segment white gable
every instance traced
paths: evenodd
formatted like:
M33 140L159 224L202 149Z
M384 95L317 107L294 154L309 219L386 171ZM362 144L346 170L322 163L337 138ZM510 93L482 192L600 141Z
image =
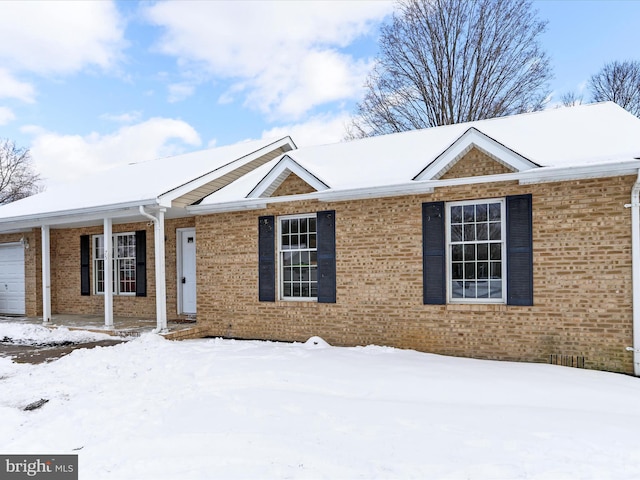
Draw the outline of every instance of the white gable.
M424 169L417 175L413 179L417 181L439 179L459 160L474 147L483 152L497 162L511 170L519 172L538 167L537 165L521 155L498 142L475 128L471 127Z
M256 186L246 197L249 198L270 197L290 174L293 173L299 177L317 191L327 190L329 186L306 169L301 166L288 155L284 155L278 162L262 179Z

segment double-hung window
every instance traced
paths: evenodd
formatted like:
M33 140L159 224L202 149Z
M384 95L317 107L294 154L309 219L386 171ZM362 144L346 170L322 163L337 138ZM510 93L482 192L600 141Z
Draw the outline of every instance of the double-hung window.
M331 210L307 214L291 215L276 217L272 215L258 217L258 297L260 302L274 302L278 300L305 300L320 303L336 303L336 237L335 224L336 212Z
M136 294L136 233L120 233L113 235L112 263L113 293L117 295L132 295ZM105 293L104 274L105 263L104 260L104 235L96 235L93 237L94 285L94 293L101 294Z
M317 239L317 221L315 213L308 215L279 217L278 222L278 243L280 290L281 299L300 300L309 300L318 298L318 262Z
M503 199L446 203L447 225L447 244L448 292L449 302L463 302L499 303L505 301L505 238L505 205Z
M437 201L422 203L423 251L423 304L428 305L441 305L449 303L502 303L515 306L533 306L533 198L530 193L495 199L451 202Z

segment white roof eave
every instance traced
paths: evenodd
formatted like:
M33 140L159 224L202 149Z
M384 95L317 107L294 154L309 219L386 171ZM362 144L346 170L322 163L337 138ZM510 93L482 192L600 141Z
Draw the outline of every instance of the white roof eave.
M196 215L267 208L269 204L310 200L315 200L323 202L352 200L418 194L432 193L435 188L451 186L501 182L517 181L522 185L553 182L627 175L637 175L640 171L640 159L635 159L584 166L556 167L541 167L520 172L492 175L438 180L416 181L394 184L355 188L331 189L312 193L271 198L245 198L233 201L191 206L186 208L187 212Z
M184 184L162 193L158 196L162 201L170 205L172 201L201 186L206 184L243 165L259 158L276 149L288 146L292 149L296 148L295 144L290 136L286 136L240 158L235 159L227 164L203 175Z
M28 228L38 227L46 225L52 226L57 225L79 223L107 218L116 218L136 215L139 211L139 207L142 206L153 208L162 208L168 206L161 203L157 198L143 200L75 209L18 216L4 218L0 218L0 233L4 233L10 230Z

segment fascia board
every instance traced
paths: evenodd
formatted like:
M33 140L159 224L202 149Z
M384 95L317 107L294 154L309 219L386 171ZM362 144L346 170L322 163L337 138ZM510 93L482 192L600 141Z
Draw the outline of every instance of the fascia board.
M190 214L197 215L201 215L213 213L260 209L266 208L270 204L292 202L308 200L320 200L324 192L312 192L312 193L293 195L289 195L281 197L268 197L246 198L240 200L203 205L195 205L186 207L186 211Z
M432 193L436 188L487 183L492 183L516 181L522 185L540 183L548 183L573 180L637 174L640 164L638 160L611 163L577 167L542 167L538 169L502 174L415 182L371 188L355 189L340 191L330 191L318 196L318 201L331 201L405 195L424 193Z
M329 191L317 199L324 202L354 200L372 198L379 198L406 195L433 193L435 186L422 182L413 182L369 188L350 189Z
M291 137L287 135L280 140L274 142L274 145L279 145L279 147L286 146L284 145L289 145L289 150L295 150L298 148L297 146Z
M640 161L635 160L578 167L542 167L538 169L502 174L417 182L413 181L401 184L373 187L323 191L306 194L272 198L260 198L246 199L216 204L191 206L186 208L188 213L196 215L266 208L269 204L310 200L316 200L320 202L346 201L351 200L431 193L437 188L453 186L506 182L518 182L522 185L540 183L547 183L580 179L597 178L626 175L636 175L640 166Z
M453 186L515 181L522 185L541 183L549 183L563 181L617 176L637 174L640 164L639 160L629 160L609 163L580 166L554 167L542 167L521 172L481 176L425 181L420 183L435 188Z
M184 195L208 183L217 178L267 154L275 150L285 147L290 147L288 151L296 149L295 142L288 136L263 147L242 157L237 158L218 168L169 191L165 192L158 197L162 202L170 205L171 201Z
M360 188L331 191L322 191L305 194L291 195L280 197L263 197L204 205L197 205L186 207L188 213L196 215L266 208L269 204L286 203L300 201L315 200L321 202L339 201L372 198L380 198L384 197L433 192L433 186L428 186L421 182L406 183L369 188Z
M424 169L419 174L414 177L414 180L419 181L435 180L441 177L446 171L449 166L458 160L474 146L496 160L517 172L525 171L540 166L533 162L475 128L472 127L467 130L438 156Z
M267 194L276 189L288 175L287 172L295 174L316 190L321 191L331 188L318 177L302 166L288 155L284 155L262 179L258 183L245 198L262 198Z
M116 218L134 215L138 212L139 206L154 207L162 207L156 198L138 201L69 210L4 218L0 218L0 232L4 232L6 228L10 229L39 227L45 225L54 225L78 223L107 218Z
M631 175L637 174L640 163L637 158L635 160L585 166L561 167L548 167L533 171L528 172L528 175L524 175L519 179L519 183L523 185L541 183L576 180L595 178L602 178L614 176Z
M215 204L205 205L199 205L187 206L186 209L189 214L196 215L203 215L216 213L233 212L251 210L265 209L267 205L266 199L261 199L262 201L257 202L253 201L249 202L247 198L243 200L228 202L223 202Z

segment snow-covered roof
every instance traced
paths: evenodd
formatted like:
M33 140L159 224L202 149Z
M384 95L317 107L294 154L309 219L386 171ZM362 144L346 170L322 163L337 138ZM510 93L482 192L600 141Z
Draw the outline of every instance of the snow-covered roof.
M474 146L505 165L514 173L499 175L501 179L516 179L523 183L571 178L637 173L640 168L640 120L612 102L605 102L406 132L334 144L297 149L290 137L248 142L128 165L64 187L53 188L41 194L0 207L0 231L46 224L78 223L83 217L95 221L105 216L131 218L138 216L138 205L169 207L168 217L250 207L268 202L278 185L293 172L317 191L309 195L325 199L354 198L424 192L445 182L465 182L496 181L491 177L440 180L444 172Z
M54 187L44 192L0 207L0 230L6 230L10 223L32 220L34 218L80 215L94 210L107 211L142 205L160 205L168 207L181 207L191 202L179 202L183 198L195 195L197 200L272 159L296 147L290 137L283 138L251 141L169 157L135 163L112 169L74 183Z
M262 194L273 190L264 185L266 178L281 179L286 170L297 174L301 170L327 188L322 193L360 189L369 189L392 185L401 185L418 181L433 181L439 179L444 169L474 146L508 164L514 172L536 172L553 169L586 168L640 159L640 120L612 102L606 102L567 108L560 108L531 113L399 133L334 144L303 148L287 153L286 158L270 162L203 200L200 205L205 206L251 198L256 191Z

